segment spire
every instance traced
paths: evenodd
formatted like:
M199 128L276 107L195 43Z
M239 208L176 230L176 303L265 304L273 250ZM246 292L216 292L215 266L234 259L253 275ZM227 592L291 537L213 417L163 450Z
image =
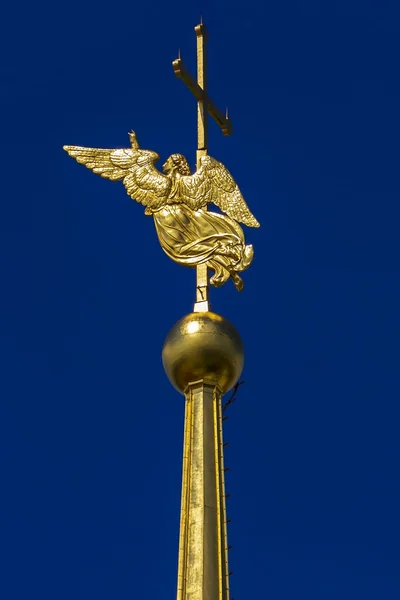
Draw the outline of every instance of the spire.
M229 600L229 580L224 455L222 424L222 395L236 384L243 366L243 346L236 329L224 318L211 312L199 313L194 312L181 319L168 334L163 350L163 364L171 383L185 395L185 416L182 491L179 547L177 600Z
M214 383L203 380L189 385L185 395L186 403L182 492L178 570L178 583L177 600L229 600L229 579L224 471L221 408L221 391Z

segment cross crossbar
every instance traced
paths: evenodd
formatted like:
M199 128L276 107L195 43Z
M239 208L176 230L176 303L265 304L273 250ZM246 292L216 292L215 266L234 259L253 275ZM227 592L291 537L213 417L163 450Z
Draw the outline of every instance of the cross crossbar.
M176 76L183 81L199 102L203 102L205 105L208 113L216 122L222 130L223 134L227 137L233 133L233 128L231 119L223 114L214 103L207 95L197 82L191 75L184 64L182 58L179 58L173 61L172 65Z

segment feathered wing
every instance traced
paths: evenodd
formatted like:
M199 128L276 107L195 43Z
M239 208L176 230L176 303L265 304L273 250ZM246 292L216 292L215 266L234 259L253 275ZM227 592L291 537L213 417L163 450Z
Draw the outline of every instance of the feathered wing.
M194 175L190 176L184 176L179 179L179 195L181 200L194 210L196 210L210 203L214 204L230 217L250 227L259 227L259 223L249 209L237 185L229 171L223 164L209 156L206 156L201 158L201 165Z
M132 148L126 149L101 149L72 146L63 146L69 155L75 158L77 162L84 165L95 173L100 175L104 178L114 181L122 180L129 196L143 205L152 209L161 208L167 201L172 185L171 179L162 174L155 168L154 163L160 158L156 152Z

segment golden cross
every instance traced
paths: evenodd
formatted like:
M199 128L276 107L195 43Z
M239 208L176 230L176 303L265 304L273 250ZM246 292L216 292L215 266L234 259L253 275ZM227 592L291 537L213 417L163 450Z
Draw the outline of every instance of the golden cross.
M197 161L197 168L200 168L200 158L207 154L208 146L208 125L207 120L208 114L215 120L222 130L224 135L230 135L233 131L232 124L227 113L225 117L208 96L207 91L207 84L206 61L207 57L206 48L206 42L208 38L207 31L202 21L195 29L197 40L197 82L190 74L186 68L180 56L172 63L175 75L183 81L196 98L198 102L197 115L198 143L198 147L196 155ZM197 278L195 312L201 312L210 310L209 299L209 292L207 266L204 264L196 266Z

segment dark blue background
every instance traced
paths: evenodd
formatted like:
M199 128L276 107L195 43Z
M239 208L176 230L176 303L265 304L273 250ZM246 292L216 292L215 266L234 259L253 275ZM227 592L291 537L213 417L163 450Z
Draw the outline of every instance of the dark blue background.
M210 153L229 167L262 228L245 232L257 253L240 296L231 283L212 293L213 308L237 324L246 345L245 383L226 423L229 504L232 596L237 600L256 598L324 600L393 600L400 596L399 371L400 348L399 167L400 112L399 101L400 14L396 3L351 0L162 2L122 2L23 3L3 8L0 79L1 117L1 391L0 438L1 460L1 597L6 599L156 600L175 597L184 403L164 376L160 356L166 333L177 319L191 310L194 297L194 273L171 262L159 247L152 221L126 194L122 184L105 181L78 165L61 150L63 144L111 147L128 146L127 130L136 129L142 147L158 151L163 161L172 152L182 152L194 164L196 141L196 103L170 68L179 46L190 71L195 71L195 26L202 11L210 36L209 92L222 109L228 103L236 134L225 139L213 122L210 126Z

